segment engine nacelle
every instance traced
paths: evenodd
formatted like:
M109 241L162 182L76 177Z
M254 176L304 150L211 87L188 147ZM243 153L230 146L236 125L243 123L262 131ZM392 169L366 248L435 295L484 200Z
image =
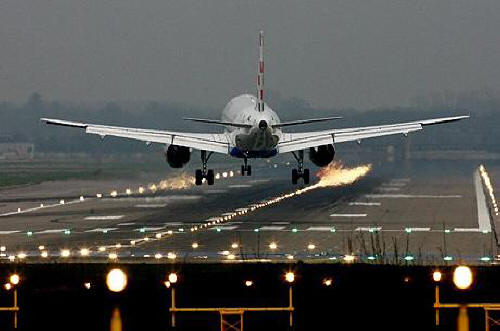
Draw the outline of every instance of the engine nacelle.
M326 166L332 162L334 158L335 153L335 149L333 145L329 144L330 145L323 145L316 147L311 147L309 151L309 157L312 162L316 165L320 167L322 167Z
M190 148L176 145L170 145L165 152L166 161L167 161L169 165L173 168L182 168L185 164L189 163L191 151L190 153Z

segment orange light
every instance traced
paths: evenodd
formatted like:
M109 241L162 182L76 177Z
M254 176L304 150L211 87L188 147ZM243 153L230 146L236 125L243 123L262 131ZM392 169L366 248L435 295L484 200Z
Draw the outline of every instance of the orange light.
M287 272L285 275L285 279L289 284L290 282L290 284L294 282L295 278L295 276L293 272Z

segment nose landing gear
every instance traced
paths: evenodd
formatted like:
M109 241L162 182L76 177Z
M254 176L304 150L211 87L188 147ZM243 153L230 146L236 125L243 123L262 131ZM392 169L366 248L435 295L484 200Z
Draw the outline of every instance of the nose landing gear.
M252 172L252 169L250 165L247 165L247 158L244 158L244 165L241 166L241 175L244 176L245 176L245 172L247 176L251 176Z
M210 157L213 153L213 152L208 153L208 156L206 151L201 151L202 167L202 169L197 169L195 172L195 183L196 185L200 185L203 183L203 179L206 179L208 185L213 185L214 183L215 176L214 175L214 170L212 169L207 169L207 163Z
M299 152L298 150L298 156L295 152L291 152L296 160L297 160L298 164L298 168L292 170L292 182L294 185L297 184L299 178L303 178L304 184L309 184L310 180L310 174L309 169L304 169L303 164L304 155L304 151L300 150Z

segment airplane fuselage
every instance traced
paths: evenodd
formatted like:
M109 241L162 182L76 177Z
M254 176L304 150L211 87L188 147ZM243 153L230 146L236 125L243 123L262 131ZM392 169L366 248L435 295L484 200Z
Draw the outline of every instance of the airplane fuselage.
M230 155L242 158L267 158L277 155L277 146L282 134L281 129L272 127L276 124L280 124L280 120L277 114L265 103L263 112L256 109L257 98L249 94L242 94L229 101L222 112L221 121L233 123L239 123L251 125L249 128L243 128L226 126L226 133L229 137L232 146L230 150Z

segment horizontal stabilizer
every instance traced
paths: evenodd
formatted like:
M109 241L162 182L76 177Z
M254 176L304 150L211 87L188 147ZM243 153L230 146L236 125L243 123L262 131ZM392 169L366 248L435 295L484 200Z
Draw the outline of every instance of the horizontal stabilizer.
M216 120L209 119L191 118L182 118L185 120L209 124L221 125L226 126L230 126L242 128L250 128L253 127L249 124L245 124L228 122Z
M323 122L333 120L341 119L343 117L337 116L335 117L316 118L312 119L298 120L294 121L284 122L278 124L274 124L273 127L281 127L299 125L307 124L312 123Z

